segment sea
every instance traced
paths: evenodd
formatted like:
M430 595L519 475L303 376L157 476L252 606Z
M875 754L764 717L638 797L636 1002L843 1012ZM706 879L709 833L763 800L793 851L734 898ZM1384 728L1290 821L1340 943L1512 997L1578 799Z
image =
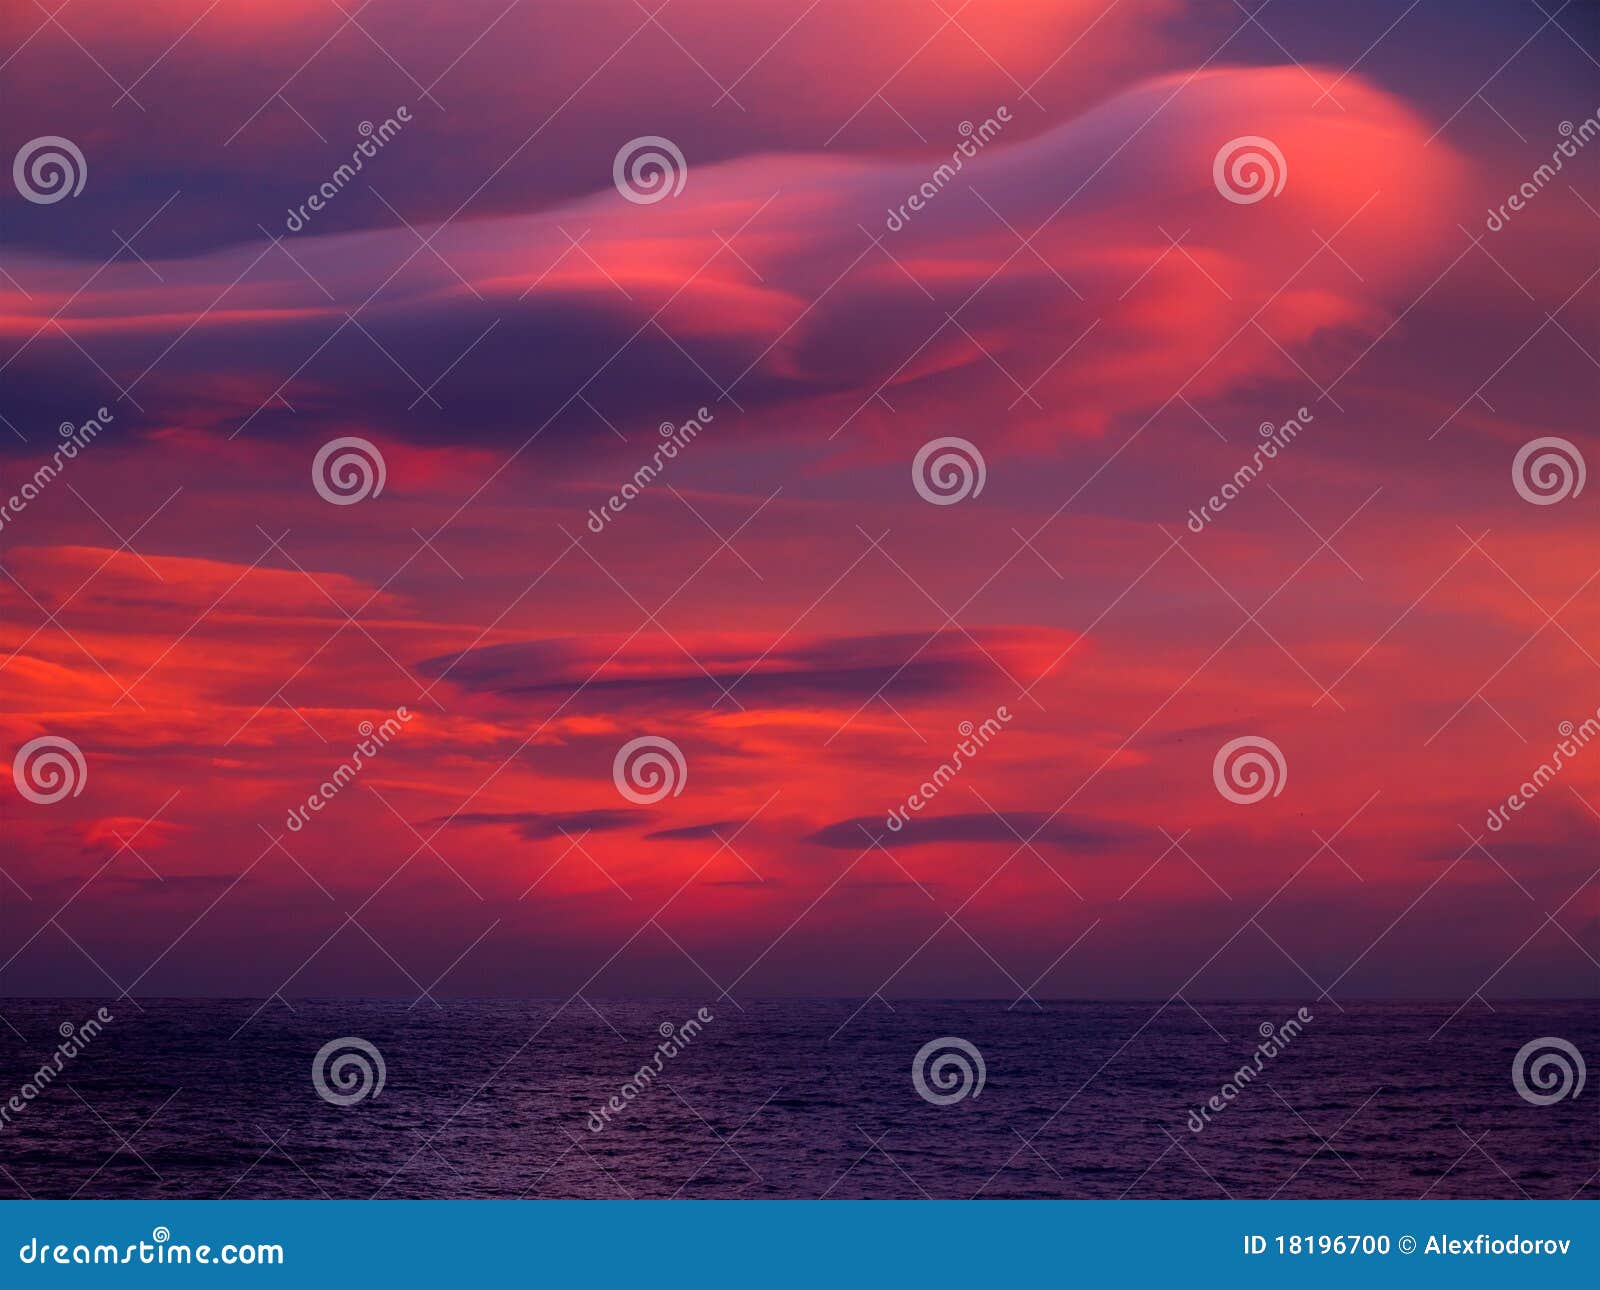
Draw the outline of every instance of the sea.
M0 1197L249 1198L1600 1198L1600 1093L1585 1062L1600 1060L1600 1005L1593 1001L1354 1002L1343 1000L1109 1002L858 999L733 1000L707 998L459 1000L0 999Z

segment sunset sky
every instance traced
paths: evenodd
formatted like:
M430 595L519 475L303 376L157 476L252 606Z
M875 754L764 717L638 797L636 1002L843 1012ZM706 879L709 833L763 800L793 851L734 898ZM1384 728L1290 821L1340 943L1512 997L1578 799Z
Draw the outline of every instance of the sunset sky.
M1558 436L1599 469L1600 142L1576 143L1596 112L1600 22L1589 3L1397 3L1233 0L707 0L250 2L75 0L58 13L14 5L0 24L0 501L19 492L73 427L108 411L104 430L0 529L0 990L5 994L910 996L1287 998L1579 996L1600 990L1600 739L1493 833L1486 819L1600 706L1600 480L1552 505L1529 504L1513 475L1523 445ZM13 790L12 757L39 736L70 739L87 765L81 793L42 805ZM1212 777L1220 747L1263 737L1284 754L1282 792L1249 805L1226 800ZM669 739L685 759L680 793L643 805L618 791L612 760L635 738ZM332 506L312 483L319 448L352 435L382 453L382 492ZM87 166L80 194L24 201L9 160L45 136L71 140ZM980 450L982 491L935 506L913 484L918 450L948 436ZM612 180L619 149L655 135L684 157L682 191L630 201ZM1233 201L1213 174L1219 150L1246 136L1269 140L1284 160L1277 194ZM884 822L998 708L1010 719L900 832ZM298 831L285 821L399 707L414 717ZM598 533L588 519L701 408L704 428ZM1219 514L1188 520L1291 417L1304 428ZM397 126L320 210L292 217L386 120ZM905 219L890 219L986 121L998 128ZM1570 132L1577 156L1535 182Z

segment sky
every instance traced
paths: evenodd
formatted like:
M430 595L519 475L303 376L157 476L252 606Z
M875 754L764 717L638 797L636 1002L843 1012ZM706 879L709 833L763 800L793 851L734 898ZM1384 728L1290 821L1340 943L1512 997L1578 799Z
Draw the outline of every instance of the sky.
M1590 4L1217 2L1210 0L816 0L463 4L76 0L53 14L13 8L0 31L8 110L0 118L0 444L0 988L11 995L706 996L1089 998L1440 998L1481 1010L1500 997L1593 995L1600 986L1600 753L1582 727L1600 711L1600 485L1578 486L1596 451L1599 22ZM43 738L82 756L31 772L23 751Z

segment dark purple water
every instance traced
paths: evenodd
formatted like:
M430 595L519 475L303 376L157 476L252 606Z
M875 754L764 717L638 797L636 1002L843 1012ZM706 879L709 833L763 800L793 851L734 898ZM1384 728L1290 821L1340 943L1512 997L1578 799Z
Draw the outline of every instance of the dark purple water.
M439 1008L370 1001L140 1000L7 1000L0 1006L0 1104L55 1051L62 1022L81 1023L105 1003L115 1019L0 1127L0 1195L124 1197L821 1197L1600 1197L1600 1086L1544 1107L1528 1104L1512 1084L1512 1059L1529 1039L1557 1035L1592 1060L1600 1053L1600 1008L1591 1002L1474 1003L1449 1022L1455 1004L1311 1004L1312 1021L1197 1135L1187 1120L1256 1049L1261 1022L1283 1024L1302 1003L1050 1004L1043 1009L966 1001L774 1001L737 1008L723 1001L452 1001ZM911 1082L912 1060L925 1042L945 1035L965 1038L981 1052L987 1076L980 1094L943 1107L924 1101ZM344 1108L325 1101L313 1087L312 1060L326 1042L347 1035L368 1040L385 1059L383 1091ZM705 1005L714 1017L601 1132L588 1129L589 1116L656 1052L661 1022L682 1023Z

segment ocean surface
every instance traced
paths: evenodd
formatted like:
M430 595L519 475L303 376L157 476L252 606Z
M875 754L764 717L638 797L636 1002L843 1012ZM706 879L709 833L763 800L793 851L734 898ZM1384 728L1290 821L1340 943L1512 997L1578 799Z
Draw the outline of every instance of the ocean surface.
M1047 1003L1041 1008L977 1001L788 1000L735 1004L713 999L393 1002L373 1000L0 999L0 1195L11 1197L1115 1197L1600 1198L1600 1086L1543 1106L1524 1100L1513 1083L1513 1061L1528 1040L1553 1036L1600 1060L1600 1006L1594 1002L1394 1003L1308 1003L1311 1019L1230 1098L1221 1092L1244 1062L1254 1066L1264 1027L1282 1027L1304 1003ZM963 1098L938 1105L917 1091L912 1063L932 1039L961 1038L981 1056L984 1082L961 1048L944 1045L972 1071ZM45 1081L35 1075L58 1049L64 1024L80 1027L103 1005L113 1018ZM337 1104L318 1092L313 1062L328 1042L355 1037L372 1046L384 1068L348 1045L372 1077L330 1055L317 1073ZM654 1070L664 1026L681 1029L703 1007L711 1017ZM922 1081L934 1099L962 1091L958 1066L933 1064ZM1191 1115L1215 1095L1223 1107L1193 1132ZM622 1110L591 1118L615 1097ZM649 1079L623 1088L648 1063Z

